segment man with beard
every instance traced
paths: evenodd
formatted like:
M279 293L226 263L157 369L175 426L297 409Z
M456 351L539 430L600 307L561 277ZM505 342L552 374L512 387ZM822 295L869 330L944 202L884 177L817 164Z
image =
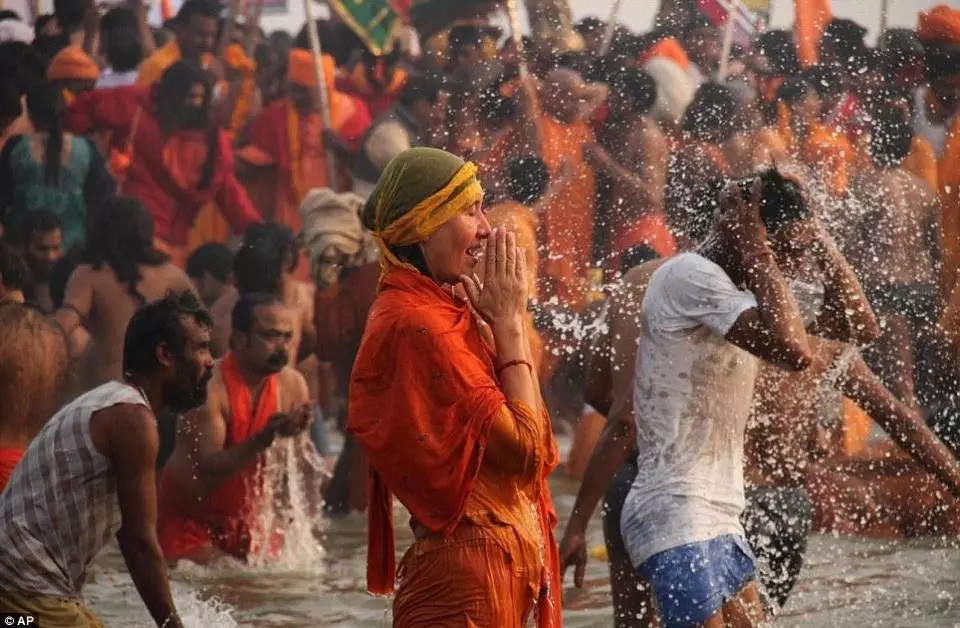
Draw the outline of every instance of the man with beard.
M40 210L28 213L21 227L19 237L23 256L31 273L33 281L30 287L28 302L36 306L45 313L52 313L54 308L50 294L49 281L53 267L64 255L61 221L49 210Z
M273 294L256 293L243 295L233 310L231 351L215 368L206 405L197 412L185 417L178 429L174 451L162 474L159 489L158 531L163 554L169 562L186 559L203 565L223 555L244 559L250 554L263 549L260 531L255 524L259 504L254 500L262 483L262 455L278 437L293 437L303 434L310 423L311 412L306 381L295 369L287 366L294 327L291 312Z
M82 602L82 590L90 564L114 533L135 586L157 626L182 627L173 603L165 565L155 531L157 496L154 469L158 441L155 414L162 406L184 411L203 403L213 363L209 350L210 319L192 293L182 293L144 307L130 321L123 343L123 377L106 383L77 398L55 415L33 441L0 498L0 547L0 612L30 613L43 625L96 626L103 625Z
M242 232L260 217L235 176L231 143L227 134L212 121L210 113L211 90L207 74L198 63L184 60L173 64L164 74L159 83L151 88L127 87L94 91L80 95L67 111L64 125L74 133L83 134L101 130L113 130L113 152L111 166L125 193L141 201L155 221L157 244L180 267L185 266L189 231L201 209L213 202L219 207L233 230Z

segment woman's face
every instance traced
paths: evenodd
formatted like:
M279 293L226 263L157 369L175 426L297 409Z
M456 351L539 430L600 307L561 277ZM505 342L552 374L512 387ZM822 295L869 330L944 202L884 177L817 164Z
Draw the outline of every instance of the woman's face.
M484 243L490 232L490 226L482 208L482 202L478 201L466 210L445 223L421 245L427 267L436 282L454 284L458 282L461 274L472 275L484 249Z

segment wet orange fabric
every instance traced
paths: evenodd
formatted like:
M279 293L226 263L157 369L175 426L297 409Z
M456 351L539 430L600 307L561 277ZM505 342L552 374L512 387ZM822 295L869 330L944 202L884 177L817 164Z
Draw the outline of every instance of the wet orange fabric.
M226 554L242 558L255 549L251 536L251 494L259 483L259 462L255 462L239 473L225 480L213 491L199 502L186 496L168 468L161 475L158 500L158 537L166 559L172 560L189 555L205 545L212 544ZM278 411L279 379L277 375L269 376L263 385L256 406L240 371L235 354L229 353L219 365L221 375L229 402L230 415L227 421L227 433L224 449L240 445L263 430L270 418Z
M960 11L945 5L940 5L928 11L918 13L917 35L923 43L939 42L960 43Z
M651 59L659 57L665 58L673 61L682 69L686 71L690 65L690 60L686 52L680 43L674 37L669 37L659 41L641 54L638 60L638 65L641 66Z
M947 304L960 279L960 114L952 122L943 153L939 163L938 175L941 206L940 224L941 268L940 282L942 302Z
M11 478L16 466L23 457L25 453L25 449L21 448L0 448L0 494Z
M819 46L822 35L827 25L832 20L832 13L830 0L795 0L795 19L794 34L797 45L798 57L802 68L808 68L816 65L819 57Z
M454 301L453 295L419 273L397 268L384 275L354 367L350 388L348 428L367 452L371 464L367 584L371 593L392 593L396 574L392 504L394 494L410 512L418 539L404 557L394 611L394 626L521 626L530 601L538 600L538 626L544 628L562 625L558 556L553 529L557 520L546 479L556 465L558 456L547 415L536 416L522 404L507 402L495 377L492 354L469 307ZM511 429L523 452L525 473L501 470L517 460L502 460L492 453ZM510 591L529 591L523 600ZM509 577L522 577L524 582L513 582Z
M934 190L938 190L938 166L936 153L931 143L927 140L916 135L912 141L910 152L902 163L904 169L927 182Z
M844 196L848 192L850 176L850 164L856 160L856 154L851 144L844 134L833 131L819 123L810 123L807 138L803 141L801 156L810 166L814 167L827 176L826 182L829 193L833 196L838 198Z

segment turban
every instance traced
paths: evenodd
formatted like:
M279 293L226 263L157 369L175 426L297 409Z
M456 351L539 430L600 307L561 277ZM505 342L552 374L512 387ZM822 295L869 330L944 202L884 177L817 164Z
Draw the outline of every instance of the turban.
M385 168L373 192L363 208L363 224L372 232L381 254L381 266L384 273L392 266L417 270L412 265L400 261L389 248L395 246L405 246L423 242L446 222L482 199L483 190L476 176L477 169L475 165L445 151L432 148L419 147L405 150L392 159Z
M314 64L314 56L311 51L292 47L289 54L288 63L288 81L304 87L317 87L317 76ZM334 61L330 55L324 54L322 58L324 78L328 92L332 92L335 80L336 72Z
M238 44L234 43L225 48L224 53L224 62L232 69L245 74L252 74L256 69L256 63L247 56L242 46Z
M362 244L362 229L359 212L363 204L363 199L355 194L349 193L338 194L327 188L310 190L300 207L303 228L301 237L309 259L316 261L328 246L333 245L348 256L356 255L360 251Z
M918 37L924 44L941 43L960 45L960 12L945 5L940 5L926 12L919 12L917 32Z
M47 80L61 80L65 79L84 80L95 80L99 77L100 69L96 62L78 46L72 45L64 48L53 58L47 71Z

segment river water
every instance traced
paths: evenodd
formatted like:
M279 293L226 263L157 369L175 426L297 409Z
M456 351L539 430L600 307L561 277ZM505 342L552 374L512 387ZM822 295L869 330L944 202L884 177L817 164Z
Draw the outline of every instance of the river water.
M811 538L806 563L794 594L776 622L777 626L857 627L876 626L907 627L960 626L960 544L931 539L892 542L816 535ZM323 544L326 550L323 560L310 569L255 569L238 565L223 565L215 568L179 567L171 572L175 598L188 628L218 628L236 625L262 627L314 627L323 626L368 627L389 626L389 600L369 596L364 590L366 532L364 514L325 522ZM111 545L98 560L84 593L90 606L110 626L152 626L126 571L118 550ZM612 625L608 574L605 562L590 558L584 590L566 589L565 627L600 627ZM572 505L577 485L557 474L551 482L563 526ZM397 549L403 551L412 540L404 513L397 509ZM589 530L589 546L603 545L599 519L594 519ZM217 607L215 600L229 608Z

